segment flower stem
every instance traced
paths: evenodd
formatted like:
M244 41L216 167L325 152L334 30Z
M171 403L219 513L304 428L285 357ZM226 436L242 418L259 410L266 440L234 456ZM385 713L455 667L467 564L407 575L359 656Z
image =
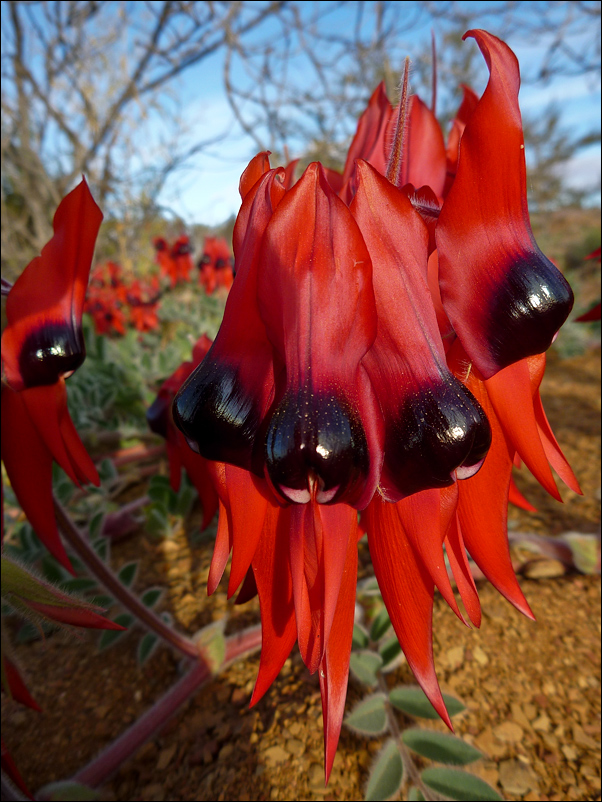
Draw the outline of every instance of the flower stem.
M427 802L431 802L440 798L433 795L423 782L409 750L402 740L401 733L395 713L389 701L389 689L383 675L379 671L378 676L379 688L385 697L385 708L390 732L395 740L399 752L401 756L404 769L404 774L406 778L405 782L413 784L418 787Z
M131 613L146 627L155 633L185 656L197 660L202 660L198 646L190 639L176 632L162 621L153 611L148 608L120 582L117 577L99 557L86 539L71 520L67 513L55 498L54 503L57 523L63 535L73 550L93 574L125 609Z
M409 73L410 60L407 56L404 62L404 70L400 90L400 96L397 119L394 133L392 146L387 166L386 177L394 186L401 187L406 181L402 181L403 173L403 154L406 130L408 123L409 95L408 97Z
M106 781L119 767L125 760L131 756L164 725L191 696L195 692L213 677L211 670L205 663L197 662L158 702L138 719L132 726L71 779L90 787L95 787ZM257 625L249 628L226 639L226 652L223 667L257 650L261 644L261 627Z

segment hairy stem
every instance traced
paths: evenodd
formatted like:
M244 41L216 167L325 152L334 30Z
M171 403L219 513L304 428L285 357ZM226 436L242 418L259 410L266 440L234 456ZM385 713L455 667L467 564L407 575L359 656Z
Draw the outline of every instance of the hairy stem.
M146 741L153 737L189 698L214 676L206 664L197 662L155 705L139 718L132 726L86 766L79 771L71 780L91 787L95 787L106 781L126 759L133 755ZM258 625L226 638L226 651L222 669L236 660L257 650L261 644L261 627Z
M140 600L123 585L117 577L99 557L89 543L71 520L68 514L55 498L54 503L57 523L63 535L73 550L92 573L121 605L139 620L146 628L155 633L185 656L197 660L201 660L198 646L190 639L176 632L168 626L151 610L143 605Z

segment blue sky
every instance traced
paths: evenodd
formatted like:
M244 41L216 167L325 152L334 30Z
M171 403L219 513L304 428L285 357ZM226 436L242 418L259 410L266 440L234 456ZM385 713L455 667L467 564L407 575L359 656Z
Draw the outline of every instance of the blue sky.
M201 222L211 225L219 224L239 209L238 181L241 173L256 150L255 144L237 125L221 88L222 57L218 55L201 64L182 79L179 89L185 101L185 119L190 128L205 138L222 131L228 131L227 138L190 161L188 169L173 176L162 193L159 201L189 224ZM576 136L600 126L600 82L590 76L559 76L545 86L523 83L520 98L521 108L525 116L537 116L551 103L557 104L561 110L564 127ZM600 148L596 145L580 151L566 168L566 181L575 188L590 187L600 178ZM547 43L541 40L526 43L508 40L518 57L523 75L532 71ZM424 24L411 30L412 43L422 45L430 39L431 21L426 18ZM336 26L352 25L355 3L332 16ZM473 26L487 28L487 18L475 13ZM473 87L480 93L484 88L487 74L484 70L482 85ZM464 46L476 48L474 41L468 40ZM599 193L592 195L592 202L599 202ZM572 47L579 49L579 41L572 41ZM475 8L492 4L472 3Z

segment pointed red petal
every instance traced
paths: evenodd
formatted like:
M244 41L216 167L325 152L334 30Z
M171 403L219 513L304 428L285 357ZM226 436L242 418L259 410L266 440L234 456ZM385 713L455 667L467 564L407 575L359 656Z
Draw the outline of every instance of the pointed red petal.
M376 494L366 511L370 552L379 586L394 628L409 665L420 685L440 716L451 729L452 725L446 710L437 679L434 666L432 642L432 619L434 584L428 572L416 555L402 528L394 505L384 502Z
M481 611L479 599L474 579L472 575L456 513L454 513L445 541L446 551L455 581L463 603L472 624L478 628L481 623ZM447 491L441 491L442 495Z
M541 439L535 415L529 365L527 360L522 360L499 372L485 382L488 396L505 433L513 447L533 474L548 493L558 500L562 500L553 477Z
M261 179L264 174L270 170L269 151L265 151L257 154L250 162L243 172L239 182L239 192L243 201L255 184Z
M266 516L263 532L253 559L253 569L259 597L262 626L262 646L259 671L250 704L252 706L260 700L280 671L294 644L297 632L294 609L292 583L289 564L289 547L288 543L290 524L289 508L283 510L269 507Z
M23 603L35 611L46 617L63 624L81 627L124 631L126 628L90 610L83 607L60 606L33 601L29 599L22 599Z
M387 132L393 109L387 97L384 83L381 81L371 96L367 107L360 117L354 137L348 151L340 188L336 187L331 183L334 189L347 204L351 201L355 188L353 177L356 159L361 158L373 165L381 174L385 174L390 143L387 138Z
M227 509L220 499L219 502L219 516L217 534L207 582L207 594L212 595L216 590L223 575L232 547L232 528L229 519L229 514Z
M31 695L17 668L8 657L3 655L2 659L4 663L4 671L10 692L13 698L19 702L37 711L41 712L41 708Z
M29 415L21 393L14 392L6 385L2 385L1 437L1 455L13 490L24 512L37 535L52 554L69 572L74 572L59 536L55 520L52 490L52 456Z
M225 472L230 504L230 520L232 528L232 562L228 590L228 599L234 594L245 577L249 569L261 535L268 506L276 508L277 504L268 502L266 491L261 492L258 486L261 481L248 472L231 465L225 465Z
M361 507L366 504L376 488L377 476L371 471L369 448L358 410L359 363L374 340L376 325L371 264L362 236L346 205L333 193L319 164L313 163L280 203L267 227L260 256L262 270L258 282L259 310L270 340L286 370L286 387L277 393L277 402L268 429L266 463L272 484L291 502L309 502L308 476L312 473L319 478L318 503L341 501Z
M416 493L402 500L395 505L403 530L415 551L417 557L428 572L433 581L450 607L462 622L466 623L458 607L446 568L443 550L443 542L445 535L441 519L441 491L437 488Z
M85 356L85 351L81 329L81 320L88 279L96 238L103 216L91 195L86 183L83 179L80 184L62 200L55 214L53 224L54 236L44 247L41 254L27 266L10 291L6 304L7 325L2 337L2 359L6 380L16 390L38 385L55 383L60 376L71 372L81 365Z
M599 321L601 318L602 307L601 303L598 303L588 311L584 313L575 319L576 322L588 322Z
M523 495L518 488L515 482L514 478L511 473L509 492L509 502L516 506L529 512L536 512L537 510Z
M470 555L491 583L521 612L529 617L534 618L517 581L511 562L507 531L507 511L509 488L513 462L501 424L487 395L486 384L476 379L473 371L467 379L468 386L485 410L492 428L492 444L481 470L474 476L459 483L458 517L464 542Z
M358 222L374 266L373 280L378 318L378 336L363 361L384 416L386 446L380 488L388 500L395 501L418 491L452 484L458 467L478 465L486 452L489 438L488 425L481 411L462 385L449 373L427 282L427 229L406 196L361 159L357 164L359 185L350 209Z
M571 290L561 273L539 250L532 235L526 201L526 176L522 125L518 106L519 72L516 58L510 49L493 35L477 30L466 33L476 39L491 72L488 86L469 119L462 137L457 175L443 206L437 226L436 237L439 254L441 295L447 314L468 355L486 379L499 370L527 356L545 351L571 310L573 299Z
M324 726L325 758L325 780L328 782L337 748L344 712L348 680L350 656L354 621L357 578L357 533L351 532L348 543L345 564L334 616L336 623L330 633L319 672Z
M456 174L459 155L460 141L466 125L477 104L479 99L475 92L466 85L462 85L463 93L463 99L459 109L452 123L448 139L446 151L447 161L447 176L444 191L444 198L448 193Z

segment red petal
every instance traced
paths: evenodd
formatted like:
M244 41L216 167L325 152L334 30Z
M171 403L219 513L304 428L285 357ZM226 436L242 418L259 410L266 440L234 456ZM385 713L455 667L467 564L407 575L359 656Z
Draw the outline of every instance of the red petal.
M535 415L528 360L522 360L499 372L485 382L488 395L503 429L513 446L512 451L516 450L529 469L550 495L558 500L562 501L552 474L540 436Z
M70 373L83 363L85 351L81 329L81 318L96 237L103 215L91 196L87 183L83 181L61 201L53 220L54 237L44 246L41 254L27 266L10 291L6 304L7 325L2 337L2 361L7 382L16 390L42 384L54 384L61 375Z
M447 161L447 174L446 183L444 191L444 197L446 197L456 175L459 156L460 141L466 125L477 104L479 99L475 92L466 85L462 85L463 93L463 99L459 109L452 123L448 139L446 151Z
M459 494L458 482L454 486L440 490L442 515L449 519L449 524L447 528L445 541L446 551L455 581L464 606L473 625L478 628L481 622L481 612L478 594L467 556L462 535L457 517L457 506Z
M481 462L488 445L488 425L481 411L462 385L449 373L427 282L427 229L406 196L365 162L357 162L359 185L350 209L358 221L374 266L373 280L378 318L378 336L363 361L384 416L386 446L380 487L387 500L396 501L420 490L452 484L458 466L472 466Z
M600 302L587 312L574 319L577 322L588 322L599 321L601 318L601 314L602 306Z
M285 190L281 182L283 173L272 170L265 174L246 196L237 220L234 235L237 274L228 298L222 324L214 343L202 363L191 375L175 397L173 408L174 420L190 441L196 442L202 455L207 459L231 463L249 470L252 466L253 450L256 432L271 401L273 390L273 353L255 303L259 268L258 255L265 228Z
M345 504L318 505L313 498L307 505L294 505L289 509L290 521L290 561L300 653L310 672L316 671L323 658L333 622L350 539L357 543L357 511Z
M445 723L452 728L439 687L434 666L432 642L432 619L434 584L428 572L413 550L402 528L394 505L384 502L376 494L366 511L370 552L379 586L394 628L409 665L421 687Z
M10 693L15 700L37 711L41 712L41 708L31 695L17 668L8 657L3 655L2 660L4 664L4 671Z
M441 519L441 492L438 488L413 494L395 505L403 530L415 551L417 557L428 572L431 578L448 604L461 621L466 622L459 609L453 593L444 558L443 543L448 526Z
M267 227L259 260L263 268L258 281L259 310L268 336L286 370L286 386L277 393L277 404L268 427L266 465L272 482L286 499L296 502L309 502L308 476L313 473L319 480L318 502L344 501L360 507L365 505L375 490L377 478L371 470L369 448L358 410L358 393L360 361L374 340L376 325L371 264L362 236L346 205L333 193L319 164L313 163L280 203Z
M82 607L60 606L36 602L29 599L21 599L25 604L35 611L46 617L63 624L81 627L114 630L124 631L126 628L89 610Z
M343 199L347 204L351 201L355 188L355 183L352 178L354 172L356 159L360 158L367 161L382 174L386 172L387 154L390 144L387 140L387 128L393 112L392 107L387 97L384 84L382 81L374 91L365 110L359 118L355 135L349 148L341 181L341 187L337 188L331 183L334 189Z
M476 39L490 70L489 84L467 123L462 139L457 175L443 206L436 231L439 256L441 294L447 314L468 355L486 379L502 368L527 356L545 351L570 311L573 300L570 288L562 275L537 247L530 227L526 199L526 176L522 124L518 106L519 72L516 57L504 43L485 31L469 31L466 35Z
M256 704L265 693L281 669L294 644L297 632L294 609L292 583L289 562L289 519L286 510L268 507L263 532L254 556L252 565L259 596L262 627L262 646L259 671L250 705Z
M337 748L344 712L348 680L350 656L354 621L357 578L357 534L352 531L349 538L345 563L334 616L336 623L330 633L319 672L324 726L325 756L325 780L328 782Z
M416 187L428 186L438 198L442 200L446 174L446 151L442 131L437 119L431 110L416 96L412 96L409 103L407 128L404 139L403 166L399 186L403 186L409 183Z
M243 201L255 184L261 179L264 174L270 170L269 155L270 151L265 151L257 154L250 162L243 172L240 179L239 186L239 192Z
M21 393L14 392L6 385L2 385L1 443L1 455L13 490L24 512L37 535L52 554L69 572L73 573L72 567L59 536L55 520L52 490L52 455L29 416Z
M458 517L464 542L469 553L487 578L517 609L529 617L534 618L518 583L511 562L507 531L507 512L509 488L513 462L502 427L488 398L485 384L475 378L473 371L467 379L468 386L485 410L492 428L492 444L481 470L473 477L459 483Z
M509 502L516 506L529 512L537 512L536 508L525 498L518 488L512 475L511 474L509 490Z

